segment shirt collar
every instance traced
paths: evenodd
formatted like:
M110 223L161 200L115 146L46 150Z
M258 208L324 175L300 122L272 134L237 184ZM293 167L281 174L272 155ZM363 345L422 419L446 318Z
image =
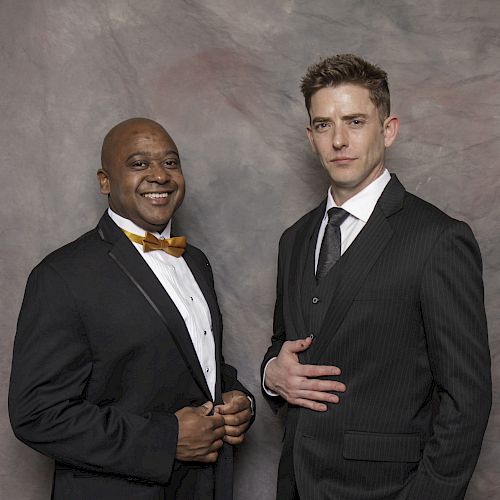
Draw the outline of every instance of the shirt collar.
M108 208L108 214L110 217L120 228L137 235L142 236L146 236L146 231L138 226L130 220L123 217L114 212L111 208ZM161 239L170 238L171 230L171 221L170 219L165 229L161 233L155 232L151 233L157 237Z
M371 215L377 202L389 181L391 177L387 169L384 169L383 173L362 190L344 203L342 208L358 219L366 223ZM330 208L339 206L335 202L331 193L331 187L328 191L325 213L325 217L329 217L327 213Z

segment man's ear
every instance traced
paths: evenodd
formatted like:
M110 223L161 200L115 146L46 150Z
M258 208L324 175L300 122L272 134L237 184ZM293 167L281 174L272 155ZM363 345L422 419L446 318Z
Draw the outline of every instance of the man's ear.
M108 195L110 194L110 185L109 176L107 172L101 168L97 172L97 176L100 188L100 190L101 194Z
M399 128L399 121L398 117L392 115L384 120L383 128L384 126L384 143L386 148L392 145L392 144L396 138Z
M309 143L311 148L314 153L317 153L317 150L314 141L312 130L309 124L307 127L306 125L306 132Z

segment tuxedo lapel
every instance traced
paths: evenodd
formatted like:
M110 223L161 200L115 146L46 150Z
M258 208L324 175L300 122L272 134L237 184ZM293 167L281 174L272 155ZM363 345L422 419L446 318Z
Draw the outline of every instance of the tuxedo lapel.
M401 209L405 190L396 177L392 176L391 180L385 189L376 205L372 214L367 223L355 240L342 256L339 262L342 266L339 283L324 319L320 332L315 344L314 352L310 357L312 363L318 364L325 349L341 325L353 301L371 269L394 234L387 218Z
M99 222L98 229L100 237L112 245L109 252L109 256L126 275L145 298L162 321L173 339L189 370L209 401L212 397L186 326L182 317L172 300L148 265L135 249L131 243L106 213Z
M296 330L297 338L301 338L307 335L305 322L303 317L301 299L301 294L303 275L305 271L308 249L314 234L318 234L316 230L319 225L324 214L326 204L326 199L305 218L303 224L297 231L293 244L290 263L288 294L289 294L290 310L292 317L292 324L296 326Z

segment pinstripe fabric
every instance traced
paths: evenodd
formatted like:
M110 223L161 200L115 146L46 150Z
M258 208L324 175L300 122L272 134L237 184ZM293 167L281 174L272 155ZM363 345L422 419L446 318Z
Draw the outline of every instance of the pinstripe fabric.
M295 477L301 499L376 500L453 500L463 498L477 460L491 404L490 362L483 299L480 252L467 224L452 219L431 205L406 192L394 175L363 230L337 263L335 293L328 305L318 335L303 360L315 364L334 364L342 368L341 380L348 386L338 405L331 405L325 413L290 407L278 482L278 499L289 498L290 486L283 478ZM302 338L307 330L307 313L301 306L301 293L310 239L324 211L324 204L305 216L285 232L280 242L277 294L272 343L262 365L278 353L284 340ZM439 400L439 414L433 412L432 393ZM294 471L285 470L293 463ZM279 403L268 398L274 407Z

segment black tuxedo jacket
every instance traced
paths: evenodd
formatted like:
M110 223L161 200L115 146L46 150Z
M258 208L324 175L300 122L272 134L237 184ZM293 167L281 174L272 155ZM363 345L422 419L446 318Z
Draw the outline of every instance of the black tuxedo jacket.
M175 460L178 426L174 412L185 406L198 406L212 398L184 321L174 304L144 260L106 213L96 228L45 258L30 274L19 318L14 350L9 399L10 418L16 436L33 448L56 459L53 498L62 500L121 499L232 499L232 448L225 444L216 466L193 463L181 463ZM235 368L225 364L222 354L222 323L209 263L203 252L188 245L184 257L204 295L211 313L216 350L217 375L215 404L221 403L221 392L237 389L249 393L238 381Z
M394 175L379 200L367 224L338 262L340 275L321 328L310 349L301 356L301 363L334 364L343 370L340 380L348 386L338 405L328 405L328 412L321 413L298 407L288 406L284 443L278 478L278 499L292 498L295 481L301 499L370 500L453 500L463 498L478 457L491 405L490 363L483 298L482 267L478 246L468 226L449 217L431 205L406 192ZM325 210L325 201L284 232L280 242L277 293L272 344L265 357L262 367L279 352L284 341L304 338L307 334L302 313L301 285L308 246ZM280 400L265 395L275 407ZM433 392L439 409L433 408Z

